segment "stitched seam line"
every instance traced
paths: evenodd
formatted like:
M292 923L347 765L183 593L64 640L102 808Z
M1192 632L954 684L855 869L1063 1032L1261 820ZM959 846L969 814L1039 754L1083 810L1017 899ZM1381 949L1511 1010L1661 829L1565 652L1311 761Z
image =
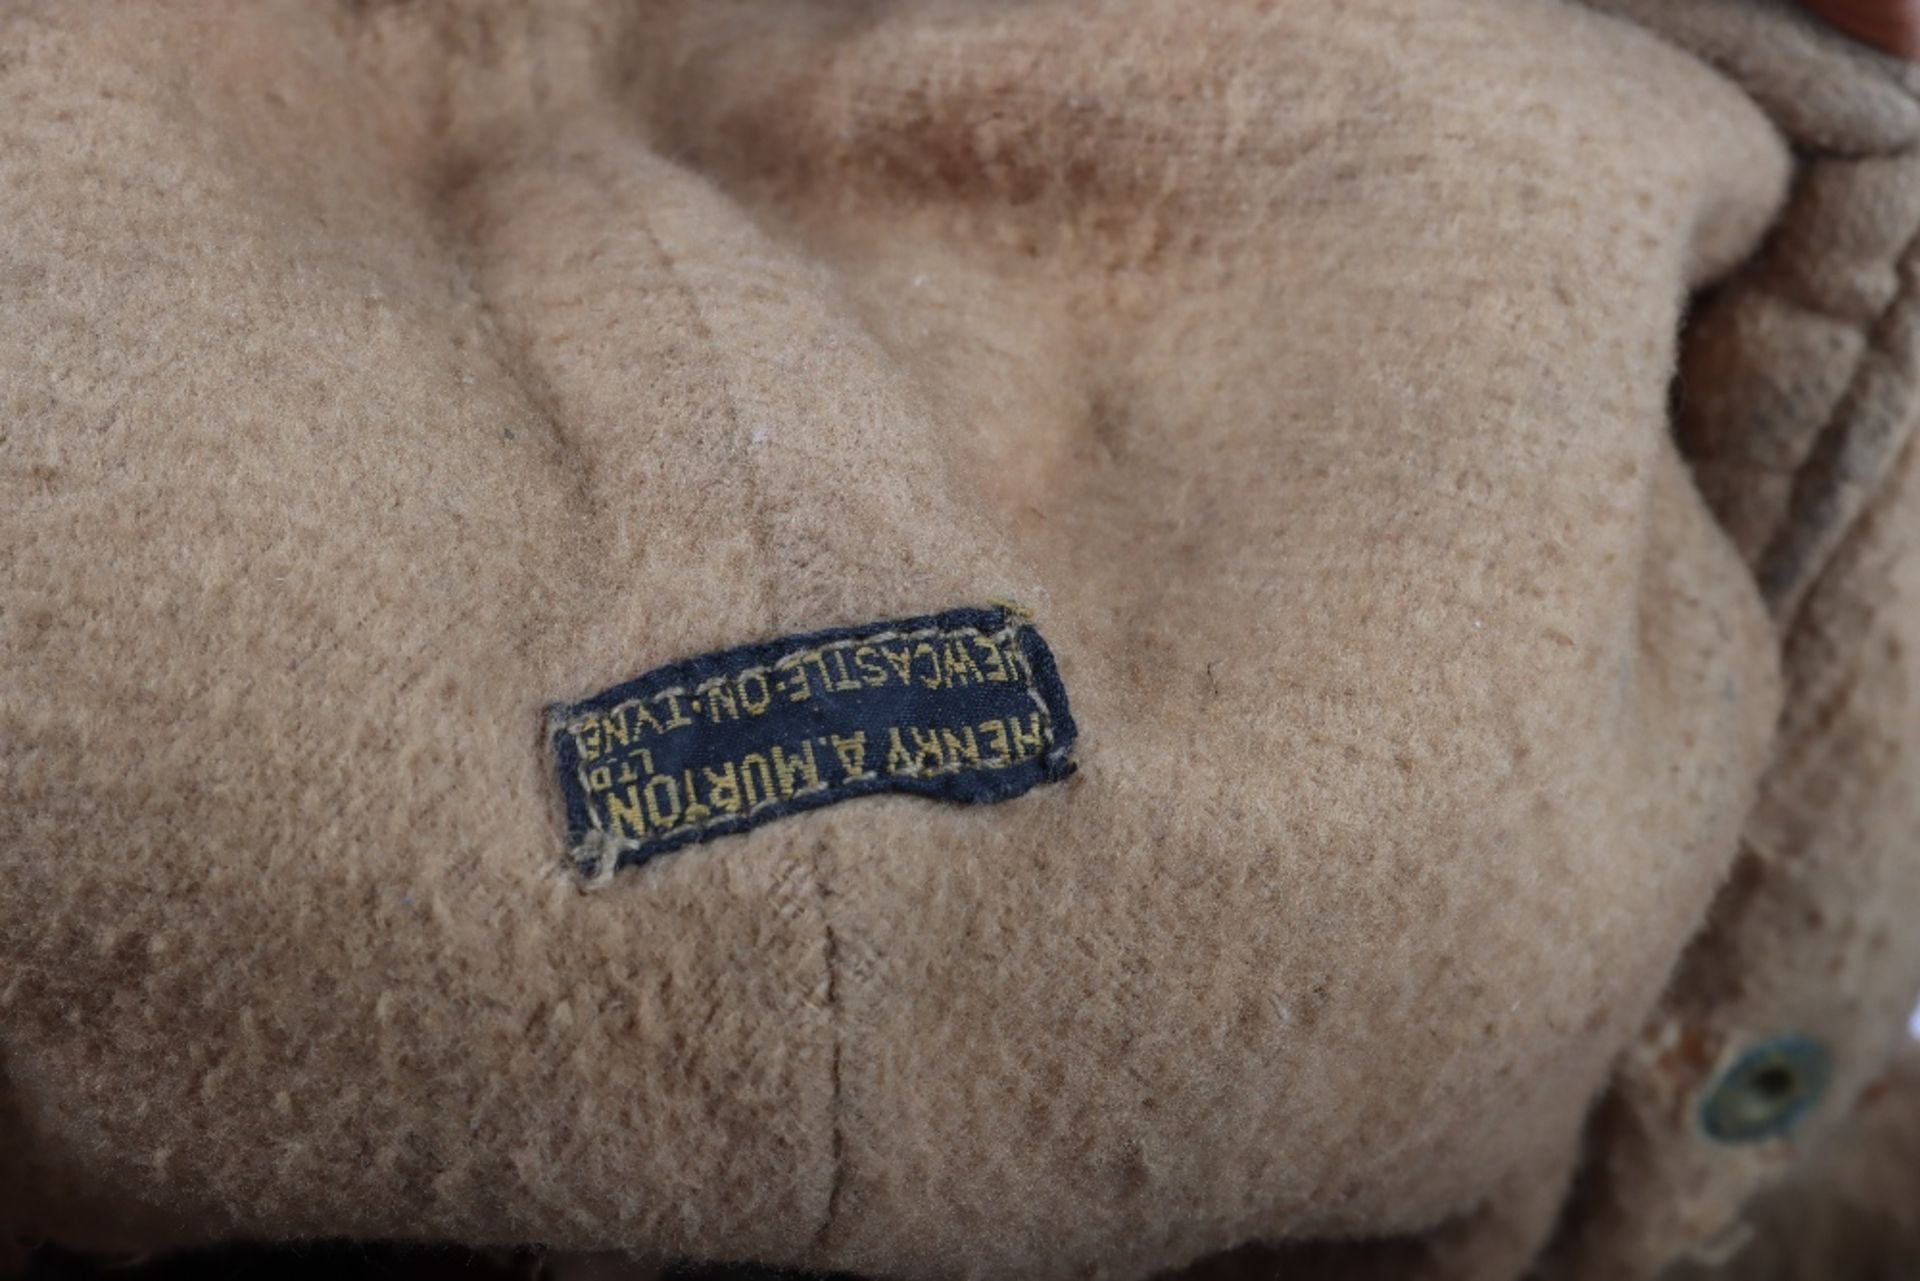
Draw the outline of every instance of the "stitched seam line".
M825 856L824 842L815 851L814 875L819 894L824 938L824 962L827 982L826 999L831 1045L829 1058L830 1118L829 1157L831 1164L827 1194L822 1220L815 1236L816 1248L825 1244L837 1218L845 1177L845 1142L842 1053L842 1020L840 1007L838 937L833 924L831 907L833 895L819 864Z

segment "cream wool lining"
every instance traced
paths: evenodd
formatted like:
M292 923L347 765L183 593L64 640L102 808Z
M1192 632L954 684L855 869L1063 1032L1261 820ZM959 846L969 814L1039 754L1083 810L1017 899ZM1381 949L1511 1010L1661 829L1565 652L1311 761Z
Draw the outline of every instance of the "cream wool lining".
M146 1248L239 1236L397 1236L777 1263L888 1276L1146 1276L1261 1241L1310 1267L1330 1238L1428 1277L1643 1276L1723 1231L1743 1200L1835 1122L1878 1066L1920 979L1911 919L1914 466L1903 250L1920 218L1907 158L1920 124L1905 75L1773 4L1616 5L1666 35L1545 0L1355 0L1333 12L1261 5L1014 8L437 3L273 8L12 6L0 76L0 549L0 1225L85 1246ZM1082 772L1029 804L969 809L892 796L676 853L589 896L555 876L552 786L527 730L552 700L741 642L1000 597L1032 601L1073 689ZM1831 1095L1788 1143L1713 1147L1693 1124L1701 1094L1750 1045L1790 1032L1833 1047ZM1712 284L1676 351L1685 299Z

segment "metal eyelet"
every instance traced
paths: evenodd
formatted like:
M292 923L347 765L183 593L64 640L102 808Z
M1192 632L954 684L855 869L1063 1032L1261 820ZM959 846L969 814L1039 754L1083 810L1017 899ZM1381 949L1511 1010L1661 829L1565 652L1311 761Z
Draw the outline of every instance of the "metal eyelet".
M1710 1139L1726 1145L1758 1142L1787 1134L1822 1099L1832 1076L1832 1057L1824 1043L1795 1033L1769 1040L1746 1051L1720 1076L1703 1098L1699 1113L1701 1128Z

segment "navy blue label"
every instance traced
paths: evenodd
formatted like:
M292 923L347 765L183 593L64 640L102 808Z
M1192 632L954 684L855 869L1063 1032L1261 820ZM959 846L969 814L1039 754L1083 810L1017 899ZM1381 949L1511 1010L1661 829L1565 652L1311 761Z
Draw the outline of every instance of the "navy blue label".
M1051 653L1027 616L1012 607L963 609L859 627L828 630L704 655L663 667L583 701L550 707L547 720L576 864L590 878L635 865L676 847L754 827L792 813L878 792L905 792L965 803L999 802L1070 774L1075 728Z

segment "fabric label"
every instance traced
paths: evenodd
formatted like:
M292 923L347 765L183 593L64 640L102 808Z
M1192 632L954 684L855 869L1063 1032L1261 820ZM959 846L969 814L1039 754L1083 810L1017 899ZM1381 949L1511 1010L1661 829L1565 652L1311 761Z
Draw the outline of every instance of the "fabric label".
M754 827L792 813L878 792L902 792L966 803L1000 802L1071 774L1075 728L1051 653L1025 612L997 605L819 632L694 657L648 673L583 701L550 707L547 721L576 865L590 879L637 865L676 847Z

